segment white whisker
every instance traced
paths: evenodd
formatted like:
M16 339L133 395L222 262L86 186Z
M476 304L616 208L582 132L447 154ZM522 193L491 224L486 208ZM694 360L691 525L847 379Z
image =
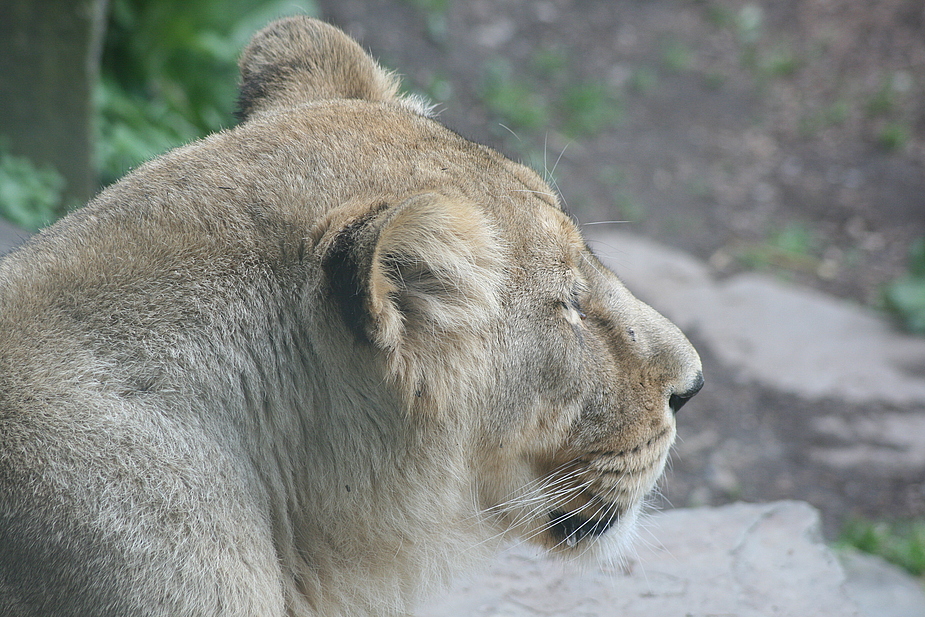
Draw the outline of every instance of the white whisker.
M548 174L554 186L556 186L556 182L554 178L554 174L557 168L559 163L564 155L566 151L571 144L571 141L564 146L556 160L553 166L552 170L549 171Z
M514 131L509 127L503 124L504 123L499 123L499 127L500 126L511 133L518 141L522 141L515 131Z

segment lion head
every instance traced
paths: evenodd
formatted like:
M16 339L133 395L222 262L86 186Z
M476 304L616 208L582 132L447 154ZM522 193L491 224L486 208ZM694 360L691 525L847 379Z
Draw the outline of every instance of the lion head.
M257 35L242 57L242 116L253 122L282 122L283 113L309 121L336 115L336 132L363 143L360 182L369 194L327 211L312 238L323 273L319 303L329 307L352 333L350 341L337 343L381 355L384 377L397 389L408 411L436 422L455 422L454 435L463 436L478 508L494 527L564 553L607 534L620 538L631 529L641 503L660 477L675 436L675 412L703 386L699 356L678 328L633 296L593 254L554 193L534 172L448 131L431 119L419 101L398 98L396 82L337 29L306 18L278 22Z

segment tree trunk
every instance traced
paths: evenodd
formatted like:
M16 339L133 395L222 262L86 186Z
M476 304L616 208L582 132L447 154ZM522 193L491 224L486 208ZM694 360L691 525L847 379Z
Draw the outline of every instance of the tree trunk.
M92 159L93 129L93 89L98 77L101 46L104 33L107 0L1 0L0 5L0 136L8 139L13 153L27 157L39 167L54 167L66 181L64 204L84 203L97 188L96 175Z

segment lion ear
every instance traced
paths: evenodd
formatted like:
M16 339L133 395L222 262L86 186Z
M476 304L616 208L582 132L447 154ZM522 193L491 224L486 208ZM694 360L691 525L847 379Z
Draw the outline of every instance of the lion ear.
M431 348L437 342L458 333L470 333L482 329L488 321L498 314L498 291L502 269L501 247L497 238L481 211L473 204L463 199L430 193L411 197L390 211L383 222L371 257L368 284L369 335L382 349L414 352L416 348Z
M478 206L463 198L425 192L394 205L382 204L375 208L346 206L318 231L322 262L331 296L340 306L342 318L356 336L387 352L393 371L407 380L418 380L425 371L432 374L452 356L475 352L468 346L483 336L485 328L500 312L500 288L504 270L503 247L496 232Z
M236 117L242 121L263 112L290 108L313 101L337 99L359 99L376 102L396 102L424 115L428 114L430 108L413 97L399 97L399 80L380 66L352 39L339 29L320 21L302 16L295 16L273 22L255 34L243 52L239 62L241 81Z

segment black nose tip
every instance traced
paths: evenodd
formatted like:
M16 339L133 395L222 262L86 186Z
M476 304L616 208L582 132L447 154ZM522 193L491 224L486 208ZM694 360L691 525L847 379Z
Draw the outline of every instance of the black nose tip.
M683 405L696 395L702 388L704 384L704 381L702 373L698 373L691 387L686 390L687 391L672 394L669 398L669 406L674 413L677 413Z

